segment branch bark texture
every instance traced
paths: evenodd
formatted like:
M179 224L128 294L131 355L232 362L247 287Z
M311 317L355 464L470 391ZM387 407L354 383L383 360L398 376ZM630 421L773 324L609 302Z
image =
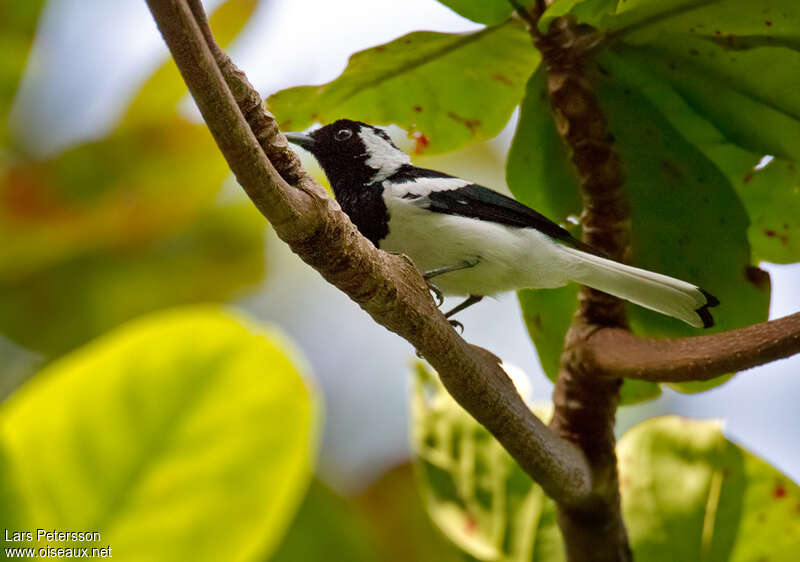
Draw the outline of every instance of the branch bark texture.
M589 472L585 457L575 445L557 436L529 411L494 355L465 341L455 332L435 305L420 274L406 258L379 251L359 233L333 199L305 175L272 118L259 104L254 108L251 87L232 64L218 65L219 51L208 31L204 35L205 15L198 20L199 3L191 5L185 0L147 0L152 14L212 134L240 184L277 233L305 261L354 300L380 324L408 340L438 372L446 388L464 408L491 431L516 460L549 495L567 506L584 502L590 490Z
M617 328L626 333L627 320L623 301L583 286L579 294L579 308L566 338L554 394L554 416L550 427L563 437L577 444L586 455L592 474L592 490L589 501L577 506L558 505L559 520L569 560L611 562L633 560L621 512L614 429L621 379L598 377L578 361L585 343L581 326L587 325ZM547 72L549 96L557 128L568 147L580 180L583 204L582 221L582 240L621 261L629 247L630 227L629 205L623 189L625 176L602 110L594 94L592 69L585 59L584 43L591 40L577 31L570 19L560 18L554 22L547 35L541 36L532 28L534 42L541 52Z

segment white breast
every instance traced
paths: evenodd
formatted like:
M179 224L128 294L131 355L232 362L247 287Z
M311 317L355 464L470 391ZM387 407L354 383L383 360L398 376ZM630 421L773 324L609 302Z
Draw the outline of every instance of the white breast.
M491 295L522 288L552 288L566 284L568 263L564 263L564 254L559 251L558 243L535 229L508 227L487 221L423 210L424 199L402 199L410 187L405 184L393 187L386 181L383 197L390 216L389 235L380 242L381 249L407 254L421 271L478 260L478 266L437 276L432 282L446 294L459 295ZM437 182L441 189L453 189L470 183L453 178L422 179L426 183ZM447 187L445 182L453 182Z

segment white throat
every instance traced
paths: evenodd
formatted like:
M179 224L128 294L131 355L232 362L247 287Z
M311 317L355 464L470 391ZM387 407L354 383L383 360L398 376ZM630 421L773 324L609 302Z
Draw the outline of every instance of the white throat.
M383 138L371 128L367 127L363 127L358 133L366 149L366 153L368 157L364 164L377 171L370 181L375 182L383 181L394 173L402 166L411 163L410 157L403 151L393 146L390 142Z

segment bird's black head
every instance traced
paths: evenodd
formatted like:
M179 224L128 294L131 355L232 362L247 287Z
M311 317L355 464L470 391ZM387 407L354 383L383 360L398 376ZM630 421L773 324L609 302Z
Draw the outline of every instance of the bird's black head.
M287 139L311 152L324 170L335 192L344 189L354 189L361 186L380 182L394 173L402 166L411 163L408 155L394 145L389 136L382 130L364 123L347 119L341 119L307 134L291 133L286 134Z

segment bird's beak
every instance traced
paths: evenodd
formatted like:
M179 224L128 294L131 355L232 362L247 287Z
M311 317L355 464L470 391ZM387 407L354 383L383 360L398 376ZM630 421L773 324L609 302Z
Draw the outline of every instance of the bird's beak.
M312 150L315 144L315 140L309 135L302 133L298 133L290 132L285 134L285 136L289 142L290 142L308 150Z

